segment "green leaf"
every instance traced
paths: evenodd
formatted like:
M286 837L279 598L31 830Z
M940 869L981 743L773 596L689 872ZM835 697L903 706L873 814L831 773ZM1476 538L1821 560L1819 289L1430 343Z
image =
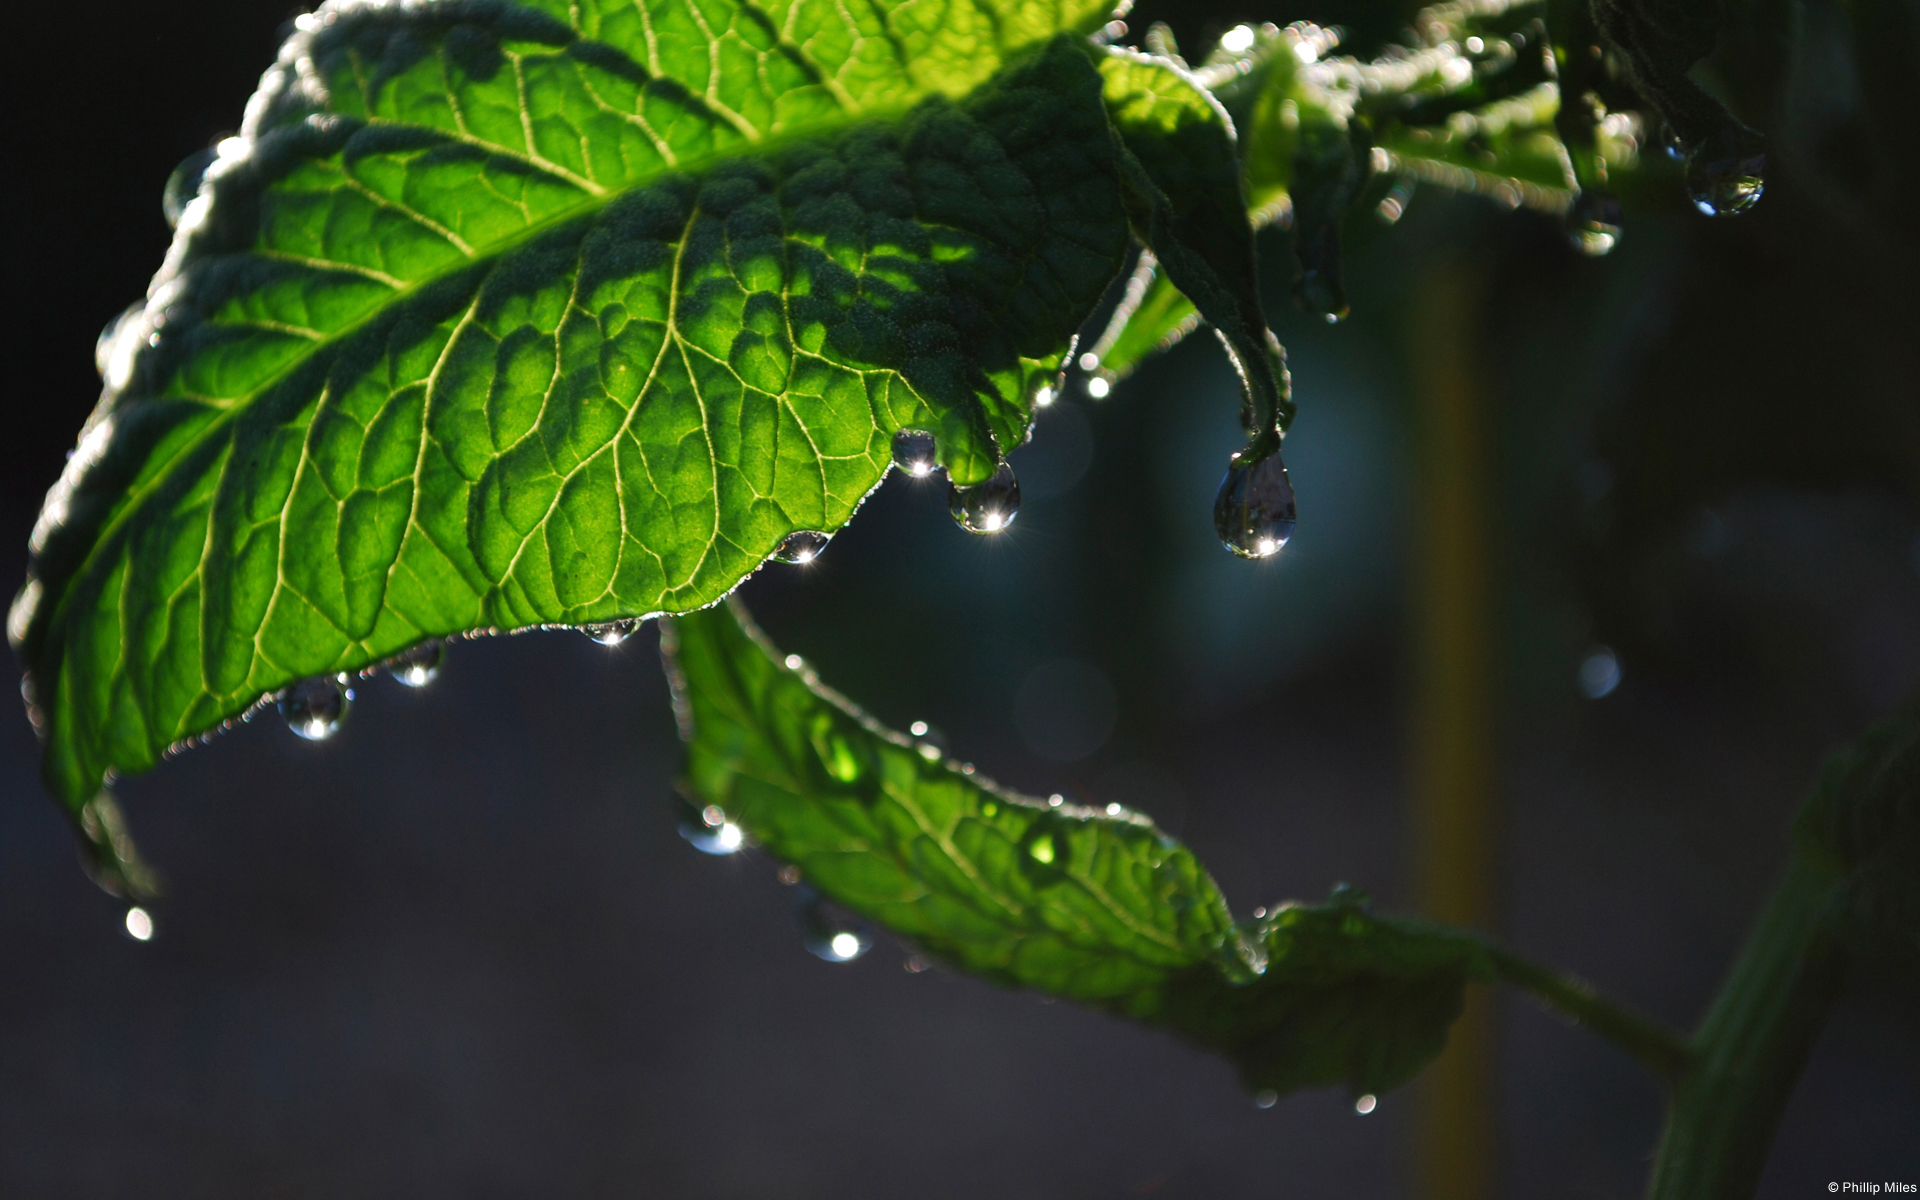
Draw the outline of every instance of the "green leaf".
M366 667L423 639L476 629L587 622L694 608L720 598L794 530L838 528L889 469L891 435L903 426L933 430L954 481L979 481L1028 433L1031 389L1055 374L1072 334L1123 262L1128 235L1117 156L1086 41L1108 10L1096 0L904 0L851 7L821 0L755 5L732 0L335 1L303 19L189 206L148 299L102 341L105 392L34 533L31 573L8 627L27 667L49 785L77 812L108 774L149 768L168 747L218 726L294 679Z
M683 788L700 805L715 805L769 853L799 867L808 885L945 962L998 984L1035 989L1157 1026L1229 1058L1249 1089L1344 1085L1357 1093L1383 1091L1409 1078L1441 1050L1467 981L1492 978L1485 947L1470 937L1411 921L1375 916L1349 891L1320 906L1286 905L1256 921L1236 925L1216 887L1191 852L1137 813L1024 798L878 724L824 687L804 665L782 657L731 603L675 619L663 626L671 676L690 752Z
M1826 762L1816 789L1795 819L1795 840L1802 855L1845 876L1851 933L1875 948L1892 948L1910 959L1920 957L1920 721L1910 712L1899 719L1884 723Z

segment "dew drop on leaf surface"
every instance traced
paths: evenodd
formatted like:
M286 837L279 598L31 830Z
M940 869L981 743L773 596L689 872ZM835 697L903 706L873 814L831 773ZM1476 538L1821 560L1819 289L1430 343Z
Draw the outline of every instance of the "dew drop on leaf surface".
M922 430L902 429L893 437L892 450L894 465L910 476L920 478L929 476L937 467L937 443L934 434Z
M709 805L683 818L678 827L679 835L695 848L705 853L718 856L732 855L744 846L744 834L738 825L729 820L725 811L715 805Z
M1759 202L1763 194L1766 157L1760 135L1730 122L1687 156L1686 185L1690 199L1698 210L1708 216L1730 216L1745 212Z
M1566 218L1567 237L1573 248L1586 255L1596 257L1606 255L1617 245L1621 235L1622 210L1619 200L1608 192L1590 190L1581 192L1573 201Z
M177 226L186 208L196 197L206 172L218 156L217 149L210 147L188 156L173 171L166 182L162 199L163 212L169 228Z
M611 647L620 645L638 631L642 623L638 617L613 621L587 624L581 627L584 633L598 643Z
M279 693L276 704L291 731L308 740L325 740L337 732L349 709L354 694L341 675L324 675L305 679L288 686Z
M827 962L842 963L850 962L862 956L872 947L872 936L865 925L841 912L818 894L809 890L801 896L797 917L802 933L804 946L809 952Z
M961 528L976 534L993 534L1005 529L1017 516L1020 504L1020 491L1017 479L1010 465L1003 461L989 480L967 487L950 486L949 504L952 517Z
M791 565L800 565L812 562L826 547L830 540L830 535L818 531L800 530L788 535L773 553L772 558L778 562Z
M1296 525L1296 498L1279 452L1275 451L1248 463L1240 453L1234 456L1215 500L1214 517L1216 531L1225 548L1244 558L1265 558L1277 553L1290 540Z
M446 653L445 642L440 639L428 639L386 661L385 666L389 674L397 681L411 688L423 687L436 679L445 661Z

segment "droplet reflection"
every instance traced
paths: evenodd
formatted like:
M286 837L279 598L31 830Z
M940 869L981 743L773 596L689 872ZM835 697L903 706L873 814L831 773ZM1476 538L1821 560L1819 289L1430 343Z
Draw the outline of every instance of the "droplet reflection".
M1296 500L1287 472L1277 449L1250 462L1245 451L1235 454L1217 494L1214 511L1215 529L1225 548L1244 558L1268 558L1286 546L1296 527Z
M418 644L386 661L385 668L396 681L413 688L423 687L436 679L445 661L446 651L444 640L431 639Z
M937 468L937 443L934 434L922 430L902 429L894 437L892 447L894 465L907 474L916 478L928 477Z
M187 207L197 196L207 170L218 157L217 149L209 147L188 156L172 172L165 184L162 200L163 213L169 227L177 227Z
M872 946L872 937L865 925L841 911L817 893L808 889L803 891L797 915L805 948L811 953L825 961L835 963L850 962L864 955Z
M286 687L278 694L277 705L290 730L304 739L318 741L331 737L338 729L348 712L353 696L345 675L322 675L299 681Z
M1619 685L1622 675L1621 668L1616 656L1607 646L1594 647L1583 660L1578 669L1576 680L1580 692L1589 699L1600 699L1612 693Z
M1279 1097L1277 1091L1270 1089L1264 1089L1257 1092L1254 1097L1254 1102L1257 1107L1264 1109L1269 1109L1275 1106Z
M831 535L817 531L799 530L788 535L770 556L777 562L792 565L800 565L812 562L828 545Z
M724 810L714 805L709 805L683 818L678 827L679 835L695 848L705 853L718 856L732 855L744 846L744 835L740 827L729 820Z
M950 486L949 499L950 512L956 523L969 532L985 535L999 532L1011 524L1018 514L1020 503L1020 491L1017 479L1010 465L1002 461L991 477L984 482L966 487Z
M1363 1094L1354 1101L1354 1109L1357 1114L1368 1115L1375 1111L1377 1104L1377 1097L1372 1094Z
M151 940L155 932L155 926L151 916L143 907L135 906L129 908L125 915L125 928L128 935L137 941L144 942Z
M582 631L593 640L605 646L612 647L618 646L635 634L643 623L639 618L626 618L607 622L591 623L581 626Z

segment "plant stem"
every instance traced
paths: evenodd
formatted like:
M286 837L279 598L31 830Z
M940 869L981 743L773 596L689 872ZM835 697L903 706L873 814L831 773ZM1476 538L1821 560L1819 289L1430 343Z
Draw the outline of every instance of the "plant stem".
M1490 946L1491 959L1500 978L1532 995L1537 1001L1620 1046L1670 1083L1682 1080L1694 1053L1678 1035L1643 1017L1598 996L1588 984L1499 948Z
M1692 1060L1674 1092L1647 1200L1745 1200L1755 1192L1777 1124L1829 1010L1843 985L1848 962L1833 916L1846 881L1841 869L1797 855L1759 920L1731 974L1691 1044Z

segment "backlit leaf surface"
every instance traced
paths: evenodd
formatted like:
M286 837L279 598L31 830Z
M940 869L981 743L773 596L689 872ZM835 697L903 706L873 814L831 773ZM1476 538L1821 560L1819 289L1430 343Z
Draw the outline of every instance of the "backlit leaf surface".
M717 805L767 852L800 868L808 885L951 965L1001 984L1034 989L1159 1026L1228 1057L1251 1089L1344 1085L1356 1092L1378 1092L1408 1079L1441 1050L1467 980L1490 977L1484 949L1471 937L1409 921L1379 917L1341 894L1325 905L1284 905L1260 920L1235 924L1219 891L1193 854L1138 813L1021 797L868 718L822 685L804 664L792 669L731 603L671 620L665 642L690 759L683 786L698 805Z

